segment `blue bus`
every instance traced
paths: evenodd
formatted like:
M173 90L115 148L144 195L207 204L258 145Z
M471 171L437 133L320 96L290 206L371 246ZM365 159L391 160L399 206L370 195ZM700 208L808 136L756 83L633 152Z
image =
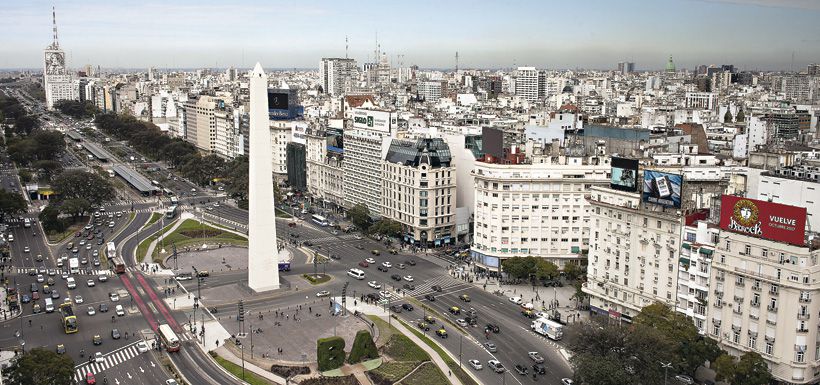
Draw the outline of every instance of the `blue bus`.
M278 269L280 272L283 271L290 271L291 269L291 263L289 262L279 262L278 265Z

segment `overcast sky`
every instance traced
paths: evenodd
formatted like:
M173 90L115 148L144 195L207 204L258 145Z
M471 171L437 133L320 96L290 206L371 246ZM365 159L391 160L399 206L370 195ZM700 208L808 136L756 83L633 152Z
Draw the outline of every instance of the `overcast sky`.
M3 0L0 11L3 40L0 44L0 68L42 67L43 48L51 42L51 5L56 4L59 41L72 68L88 64L110 67L141 68L153 66L158 68L249 67L258 60L267 68L317 68L321 57L345 56L345 35L349 40L349 56L362 63L372 59L377 33L381 48L395 66L402 54L404 63L429 68L453 68L458 50L460 68L496 68L527 65L542 68L613 68L618 61L634 61L638 70L661 69L671 54L679 68L692 68L698 64L734 64L742 69L790 69L793 53L795 70L820 60L820 0L690 0L482 1L419 0L398 2L387 0L376 1L176 0L87 0L23 1Z

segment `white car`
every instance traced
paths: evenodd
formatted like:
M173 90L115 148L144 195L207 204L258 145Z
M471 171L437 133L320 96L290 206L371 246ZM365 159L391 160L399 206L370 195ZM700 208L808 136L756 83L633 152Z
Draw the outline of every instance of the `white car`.
M414 281L414 277L410 275L406 275L408 276L404 276L403 279L408 282L412 282Z
M37 282L39 283L43 283L45 280L44 276L42 274L38 274L37 277Z
M388 261L386 261L382 263L382 267L383 266L387 268L391 268L392 267L392 263Z
M104 358L102 353L100 352L96 352L92 360L94 362L100 362L104 361Z
M393 295L389 292L385 290L386 291L380 291L379 294L381 297L386 298L391 298L392 296Z
M362 236L358 234L354 235L354 238L357 240L361 240L362 238Z
M489 360L488 363L488 367L490 368L497 373L502 373L506 371L505 367L497 360Z
M173 379L169 379L164 383L167 385L178 385L178 382Z
M119 295L116 293L111 292L109 296L110 296L110 300L113 302L118 302L119 300Z
M92 279L88 279L87 282L87 286L90 287L94 287L95 285L95 281Z
M30 251L30 250L29 246L25 246L23 251L26 253L29 253Z
M572 379L566 378L562 378L561 381L562 385L573 385L574 383Z
M475 370L479 370L483 369L483 367L479 360L473 359L469 360L468 361L469 365Z
M146 342L142 341L139 341L136 346L139 353L145 353L149 351L149 348Z
M368 281L368 286L376 290L381 289L381 285L376 281L370 281L369 283Z
M369 264L374 264L376 263L375 259L371 258L368 258L364 260Z
M125 314L124 309L122 305L117 305L115 308L116 315L119 316L125 316Z
M468 323L463 319L457 319L456 322L459 326L463 327L467 327L468 325Z
M113 228L115 226L115 222L114 221L110 221L112 222L109 222L108 226L109 228Z
M101 282L106 282L108 280L108 276L104 274L100 274L98 277L98 281Z
M330 295L330 292L326 290L325 290L318 292L316 295L316 297L325 297Z
M89 306L87 309L87 315L92 316L96 314L96 312L93 306Z
M522 298L520 297L511 297L510 296L509 301L516 304L521 304L522 302Z
M75 298L75 303L80 304L82 304L84 301L83 297L80 295L76 295Z

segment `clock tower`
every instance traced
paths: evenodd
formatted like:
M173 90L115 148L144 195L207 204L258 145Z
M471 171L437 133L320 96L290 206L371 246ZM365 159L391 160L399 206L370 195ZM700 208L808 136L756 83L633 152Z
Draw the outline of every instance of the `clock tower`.
M60 47L58 42L56 20L56 13L53 8L53 42L44 49L44 88L47 108L52 109L55 102L62 100L74 100L78 99L79 93L78 85L75 85L71 76L67 71L64 52Z

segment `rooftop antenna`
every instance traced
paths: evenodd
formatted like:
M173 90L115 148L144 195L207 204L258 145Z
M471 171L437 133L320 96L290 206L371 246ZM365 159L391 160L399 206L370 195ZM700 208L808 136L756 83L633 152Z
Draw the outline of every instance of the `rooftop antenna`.
M459 61L459 56L458 51L456 51L455 56L455 72L458 73Z
M345 39L345 59L348 59L348 54L349 46L348 41L348 37L346 34Z
M53 45L55 49L59 49L58 38L57 30L56 17L56 10L54 6L52 7L53 25Z
M791 55L790 72L794 72L793 67L794 69L795 52L793 51ZM56 41L56 25L55 27L55 43Z

